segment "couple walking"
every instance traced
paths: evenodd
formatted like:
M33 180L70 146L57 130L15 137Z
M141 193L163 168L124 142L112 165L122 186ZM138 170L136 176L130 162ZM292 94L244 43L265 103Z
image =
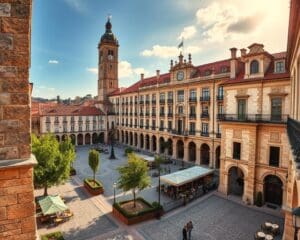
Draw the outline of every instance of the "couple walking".
M183 236L183 240L191 240L191 232L193 228L193 224L192 221L189 221L184 227L182 231Z

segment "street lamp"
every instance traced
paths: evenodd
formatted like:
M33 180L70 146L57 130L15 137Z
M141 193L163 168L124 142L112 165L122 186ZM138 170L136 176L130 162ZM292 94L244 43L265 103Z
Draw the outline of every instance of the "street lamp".
M114 205L116 202L116 190L117 184L115 183L113 183L114 197Z
M294 240L295 240L299 239L297 238L299 229L300 227L300 207L298 207L292 210L293 221L293 225L295 230L294 231Z

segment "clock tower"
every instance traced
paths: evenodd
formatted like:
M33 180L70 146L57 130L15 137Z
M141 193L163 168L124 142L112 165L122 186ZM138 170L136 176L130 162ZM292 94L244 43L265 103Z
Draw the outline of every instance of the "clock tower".
M105 26L105 32L102 36L98 45L98 52L99 56L98 63L98 101L103 104L103 103L107 102L107 95L117 89L118 89L118 50L119 46L118 41L115 36L112 32L112 25L109 17Z

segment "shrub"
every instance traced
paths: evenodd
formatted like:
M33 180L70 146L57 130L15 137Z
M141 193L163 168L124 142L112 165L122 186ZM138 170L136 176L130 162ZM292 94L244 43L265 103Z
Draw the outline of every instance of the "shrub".
M133 152L133 149L131 147L127 147L126 149L125 147L125 154L127 157L128 154Z
M263 203L262 198L262 192L258 192L256 198L256 206L261 207L262 207Z
M61 232L56 232L48 234L42 236L41 239L42 240L54 239L57 240L64 240L64 238Z
M152 203L153 208L154 208L158 210L162 210L163 209L162 205L155 201L155 202Z
M100 181L92 179L93 178L85 178L84 181L87 185L93 189L103 188L103 187Z

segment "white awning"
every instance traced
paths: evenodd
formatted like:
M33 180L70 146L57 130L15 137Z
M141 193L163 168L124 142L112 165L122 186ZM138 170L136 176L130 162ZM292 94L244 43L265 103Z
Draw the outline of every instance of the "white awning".
M162 176L161 177L161 181L171 185L174 186L180 186L193 181L202 177L212 174L214 171L214 170L198 166L195 166L190 168L179 171L169 174Z
M137 156L141 158L143 160L150 162L154 162L155 158L153 156L149 156L141 154L137 154Z

